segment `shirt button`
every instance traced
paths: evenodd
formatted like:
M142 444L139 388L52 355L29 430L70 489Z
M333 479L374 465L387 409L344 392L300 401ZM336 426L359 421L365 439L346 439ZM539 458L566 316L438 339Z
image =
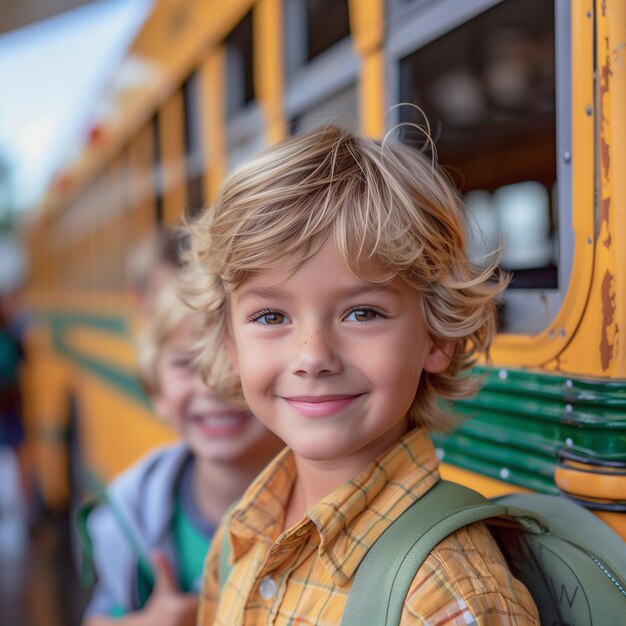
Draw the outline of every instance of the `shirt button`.
M261 582L259 588L259 592L262 598L266 600L271 599L275 595L276 591L276 584L273 578L267 575Z

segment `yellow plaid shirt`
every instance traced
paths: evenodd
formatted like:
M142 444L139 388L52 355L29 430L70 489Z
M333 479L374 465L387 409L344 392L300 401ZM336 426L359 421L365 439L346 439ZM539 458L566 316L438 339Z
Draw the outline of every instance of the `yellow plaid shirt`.
M233 512L229 529L232 546L233 569L220 594L218 575L223 526L218 530L206 561L198 621L198 626L290 626L301 625L334 626L339 625L355 571L368 549L393 521L439 479L434 449L423 428L409 433L350 482L346 483L308 512L298 524L283 532L284 510L296 472L293 454L287 449L279 454L253 483ZM400 625L454 626L481 625L539 626L535 605L526 588L511 575L495 542L483 524L478 523L461 529L440 543L427 558L415 576L405 602Z

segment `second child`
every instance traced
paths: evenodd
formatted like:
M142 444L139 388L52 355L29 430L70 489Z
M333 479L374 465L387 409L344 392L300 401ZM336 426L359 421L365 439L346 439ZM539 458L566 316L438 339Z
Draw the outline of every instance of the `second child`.
M140 376L151 397L156 412L180 437L179 443L163 447L149 454L123 473L107 488L103 504L89 513L86 519L97 580L85 617L84 626L192 626L196 622L197 596L202 566L215 528L224 512L242 493L263 466L282 446L278 439L250 414L247 408L222 399L203 383L193 361L192 347L198 333L191 314L179 299L174 283L168 283L158 291L152 312L140 336L138 350Z

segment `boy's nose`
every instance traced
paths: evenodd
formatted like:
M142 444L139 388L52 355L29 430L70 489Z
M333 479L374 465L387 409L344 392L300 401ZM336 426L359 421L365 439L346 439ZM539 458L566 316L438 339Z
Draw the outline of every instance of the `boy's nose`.
M335 374L342 370L342 363L338 356L331 334L318 327L302 329L298 341L298 348L290 369L292 374L318 376Z

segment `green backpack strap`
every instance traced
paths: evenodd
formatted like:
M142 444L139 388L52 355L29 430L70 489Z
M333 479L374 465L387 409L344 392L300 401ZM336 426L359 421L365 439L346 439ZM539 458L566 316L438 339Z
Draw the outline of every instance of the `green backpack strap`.
M81 505L76 513L75 519L76 527L80 541L80 567L79 576L82 586L88 586L94 583L95 578L93 550L93 546L90 534L89 535L87 520L92 511L100 502L95 498L92 498Z
M151 590L154 586L155 578L150 556L141 539L129 524L117 503L107 490L102 493L94 496L81 505L76 515L76 523L81 543L82 549L80 572L80 578L83 585L90 585L95 579L93 564L94 557L92 541L88 529L88 518L92 511L98 506L104 503L108 506L120 530L137 558L138 572L144 586Z
M357 626L368 623L395 626L399 625L406 596L415 574L429 553L443 539L463 526L482 520L489 520L490 527L513 573L529 590L537 606L543 623L550 624L574 623L578 626L611 626L626 623L626 543L591 512L563 498L538 494L514 494L491 501L462 486L441 481L389 527L367 553L358 568L351 588L341 624L345 626Z
M361 626L365 624L399 624L405 599L415 574L432 549L446 537L460 528L480 520L507 514L507 506L493 503L476 492L460 485L441 480L388 527L365 555L356 572L342 617L341 626Z
M155 576L150 555L147 547L145 546L141 536L134 531L114 497L107 490L104 495L104 499L126 540L137 558L138 572L143 584L148 589L148 596L155 584Z

